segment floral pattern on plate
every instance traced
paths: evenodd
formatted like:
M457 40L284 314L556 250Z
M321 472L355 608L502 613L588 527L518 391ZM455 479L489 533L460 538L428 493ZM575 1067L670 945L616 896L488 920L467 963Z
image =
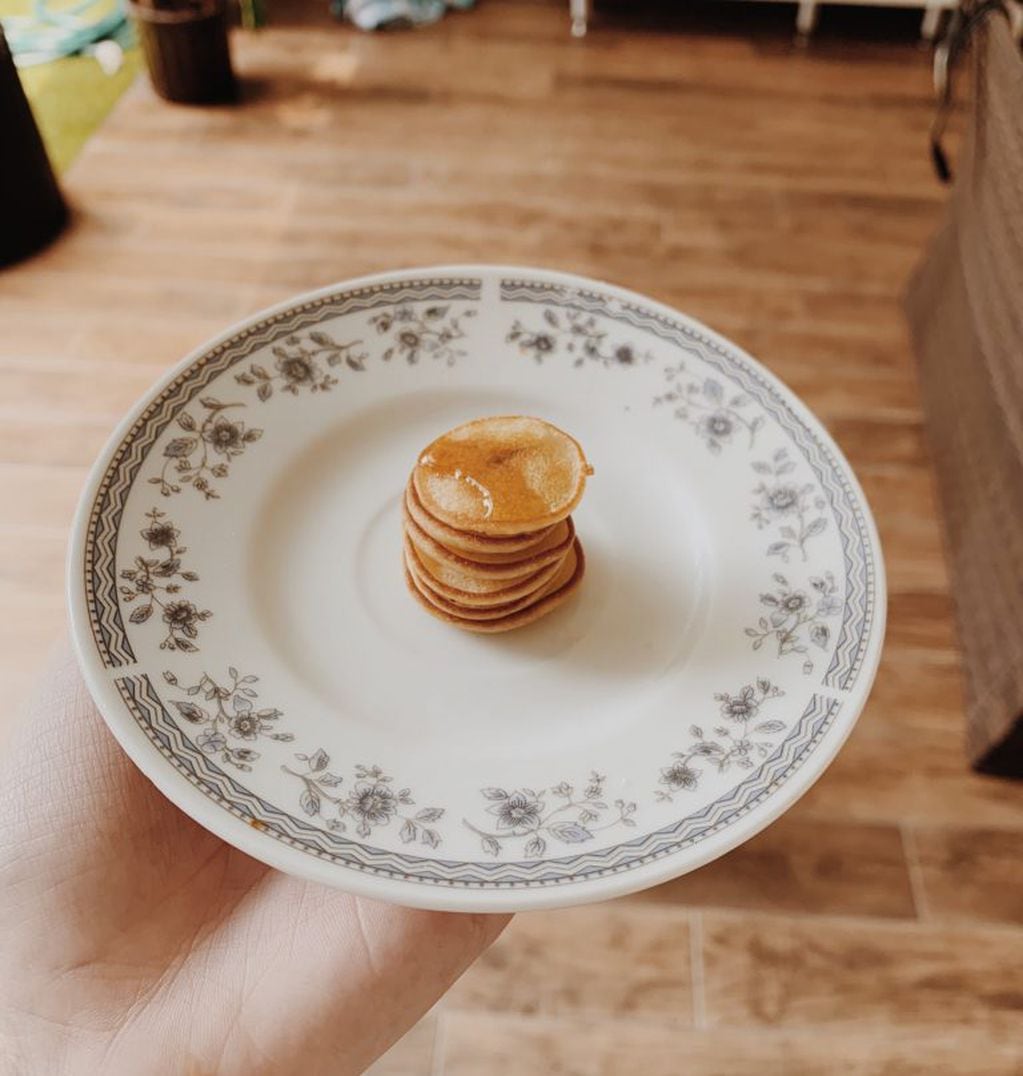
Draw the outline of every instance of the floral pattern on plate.
M673 802L675 793L692 792L698 789L704 772L697 764L701 760L713 767L715 772L724 773L733 766L743 770L752 770L758 762L767 758L775 744L769 737L785 731L785 723L776 719L761 720L763 706L770 701L783 696L785 692L766 679L758 679L755 684L745 685L736 694L722 693L714 695L722 722L712 729L713 735L707 735L702 726L694 724L688 729L693 740L687 749L672 754L673 762L661 770L659 782L665 788L655 791L658 802Z
M654 398L654 406L671 405L676 418L690 425L713 454L720 454L724 448L733 444L744 444L749 450L754 447L758 431L764 426L764 415L751 413L752 398L747 393L730 391L716 378L694 379L687 375L685 363L678 363L664 369L669 388Z
M510 844L512 852L528 859L541 858L546 854L549 842L572 846L594 840L597 834L618 827L635 827L636 803L617 798L609 805L604 794L605 777L593 771L582 789L563 781L547 789L534 790L524 787L509 791L499 787L487 787L480 794L491 803L485 810L494 820L488 825L477 825L463 818L464 825L479 837L482 850L489 855L500 856Z
M517 318L505 337L506 343L514 343L520 351L539 362L562 351L574 359L574 366L583 366L589 359L607 366L632 366L640 362L649 362L652 358L651 352L625 340L616 338L592 316L568 307L561 311L548 307L542 311L543 327L531 328Z
M236 668L228 667L228 680L219 683L204 671L196 683L184 688L185 700L171 700L179 716L190 725L196 727L195 743L205 753L244 772L251 772L253 763L261 758L261 753L249 747L237 746L233 741L254 742L261 739L290 743L294 738L293 733L277 731L276 722L283 712L275 708L256 707L257 692L253 686L259 679L253 675L241 676ZM181 688L179 678L167 669L162 675L166 683L175 688Z
M809 559L807 546L811 539L824 533L827 528L827 518L821 514L827 505L815 483L797 482L789 477L796 469L796 464L791 460L787 449L779 448L770 459L752 463L753 470L764 478L753 490L754 502L750 516L760 530L779 525L779 537L767 547L767 556L779 556L783 562L788 563L790 555L798 551L803 563Z
M452 366L460 358L464 358L467 353L462 343L467 336L463 322L476 316L476 310L470 307L453 314L449 305L431 305L419 310L411 305L403 304L369 318L370 323L379 335L393 334L381 357L386 362L397 356L402 358L410 365L414 365L425 357Z
M393 822L401 822L397 837L406 844L417 841L433 849L441 844L441 834L432 826L446 815L444 808L430 807L408 810L416 805L409 788L396 790L392 787L393 779L378 766L365 766L358 763L354 768L354 777L345 791L338 791L345 782L344 776L329 770L330 755L320 747L311 755L300 753L294 757L304 765L300 771L282 764L282 772L299 779L304 787L299 798L299 806L307 816L324 818L327 829L343 833L352 823L358 836L365 838L372 836L376 828L388 828Z
M276 389L297 397L301 391L317 392L329 391L339 380L329 371L343 364L353 371L364 372L367 355L360 340L339 344L326 331L314 330L304 334L290 334L279 344L273 345L270 350L274 360L272 369L258 362L251 362L247 369L235 375L235 382L245 387L255 386L258 399L263 402L270 400Z
M828 571L822 576L810 577L808 590L794 587L784 575L776 572L772 577L776 587L774 591L760 594L759 601L769 612L760 616L756 625L745 628L745 634L751 639L753 650L759 650L769 641L774 644L778 658L793 654L807 655L811 645L822 651L826 650L831 640L831 629L827 621L840 613L842 606L833 572ZM803 671L807 674L813 673L814 663L808 656L804 661Z
M154 507L146 515L147 524L139 533L147 545L149 553L157 552L159 556L136 555L131 568L121 569L120 578L125 581L119 588L121 600L127 604L136 603L129 617L130 624L141 625L148 622L158 612L166 634L158 646L162 650L197 651L198 626L213 615L209 609L200 609L192 600L180 596L184 584L199 581L197 572L183 568L182 558L188 551L186 547L179 544L180 532L164 512Z
M229 409L245 406L241 403L224 403L209 395L198 401L204 413L200 421L184 410L176 418L177 424L183 432L172 438L163 448L163 462L159 475L149 478L149 483L157 485L164 497L180 493L183 486L189 485L208 500L218 498L219 494L211 480L227 478L231 461L242 454L248 445L258 440L264 430L246 426L244 422L225 414Z

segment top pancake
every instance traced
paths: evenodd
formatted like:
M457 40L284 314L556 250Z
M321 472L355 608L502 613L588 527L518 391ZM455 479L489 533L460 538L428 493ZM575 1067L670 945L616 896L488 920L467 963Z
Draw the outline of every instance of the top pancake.
M438 438L422 453L412 473L412 486L424 511L450 528L487 536L525 535L551 526L566 518L581 500L587 474L592 473L577 442L558 428L539 419L521 416L503 416L476 420L459 426Z

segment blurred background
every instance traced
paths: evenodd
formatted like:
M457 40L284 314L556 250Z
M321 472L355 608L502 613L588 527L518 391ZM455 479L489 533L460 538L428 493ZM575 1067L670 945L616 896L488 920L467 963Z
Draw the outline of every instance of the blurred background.
M907 283L939 226L949 236L973 203L938 182L927 142L936 111L930 40L948 28L947 4L675 3L486 0L445 12L443 3L349 2L347 12L322 0L276 0L225 7L216 0L155 0L134 8L135 30L117 0L103 0L61 20L27 0L0 0L0 15L20 66L0 87L0 257L15 261L0 276L0 744L64 620L63 565L69 522L88 468L121 414L169 366L229 323L302 290L384 268L489 261L565 269L637 289L709 323L758 357L810 404L848 455L873 506L885 548L891 593L887 646L872 698L847 746L813 790L779 822L714 865L638 896L585 909L518 916L494 950L372 1071L403 1076L474 1074L1023 1073L1023 783L979 771L1020 772L1020 573L1003 577L1001 622L977 579L963 590L964 511L952 472L970 461L954 446L955 407L933 354L983 372L994 348L1019 356L1018 294L1005 282L1001 343L951 348L942 285L959 263L939 243L910 304L919 372L902 303ZM961 130L982 121L967 99L1023 104L1023 81L985 89L962 63L945 146L955 168ZM987 562L1009 554L1023 480L1016 457L991 493L1006 520ZM997 708L977 692L978 662L1003 677ZM20 103L22 85L64 197L59 196ZM1012 133L1001 131L998 173L1012 188ZM382 33L357 28L398 17L425 25ZM975 146L966 194L986 191ZM1019 393L985 419L1012 424ZM991 224L974 221L971 241L983 247ZM1003 266L1020 275L1011 245Z

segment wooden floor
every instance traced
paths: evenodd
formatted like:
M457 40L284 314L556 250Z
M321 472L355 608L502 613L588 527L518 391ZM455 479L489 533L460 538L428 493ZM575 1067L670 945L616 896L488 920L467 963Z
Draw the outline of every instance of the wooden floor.
M891 591L888 645L871 704L827 776L781 822L713 866L635 898L583 910L519 916L494 950L379 1067L380 1074L582 1074L1020 1073L1023 1068L1023 787L968 774L961 749L960 676L936 505L898 294L941 208L924 146L931 114L929 70L910 27L903 43L844 45L825 31L806 52L789 45L790 14L757 14L754 33L731 4L732 31L679 23L676 34L622 25L608 15L584 42L569 40L563 3L492 0L416 35L358 36L329 23L319 0L300 19L274 0L275 28L236 40L238 68L250 79L244 108L200 111L166 106L141 84L121 104L66 178L79 215L70 236L32 263L0 275L0 664L6 729L63 617L62 572L67 526L88 466L120 413L173 361L228 322L301 289L393 266L476 260L561 267L624 284L676 305L735 338L796 389L822 417L854 464L874 507L885 546Z

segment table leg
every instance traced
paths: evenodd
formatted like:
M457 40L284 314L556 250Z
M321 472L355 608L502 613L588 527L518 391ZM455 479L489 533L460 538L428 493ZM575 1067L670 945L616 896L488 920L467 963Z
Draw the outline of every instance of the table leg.
M1014 39L1018 42L1023 34L1023 6L1016 0L1014 2L1010 2L1007 9L1011 32Z
M797 37L804 43L814 29L817 21L818 9L818 0L800 0L797 11L796 22Z
M935 5L928 5L925 9L921 24L921 36L924 41L929 42L933 42L937 36L941 21L942 13L942 8Z
M572 35L576 37L584 37L587 31L589 18L592 10L592 0L570 0L571 28Z

